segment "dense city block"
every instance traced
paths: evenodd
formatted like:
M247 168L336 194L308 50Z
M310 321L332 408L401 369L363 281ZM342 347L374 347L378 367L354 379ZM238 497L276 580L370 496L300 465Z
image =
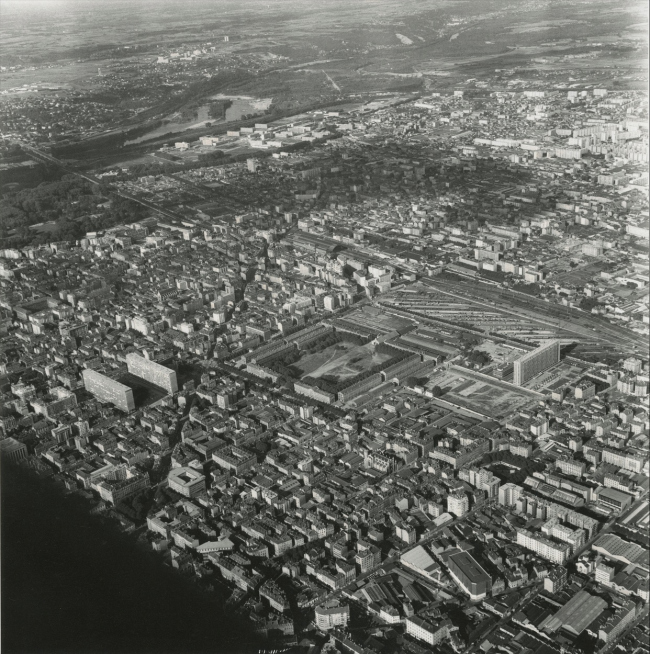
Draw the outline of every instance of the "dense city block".
M650 653L649 476L648 98L644 92L612 84L519 74L518 68L411 88L361 94L321 93L297 106L268 86L254 98L216 97L236 73L241 84L282 64L280 59L238 50L236 34L146 55L134 50L100 71L99 89L55 96L19 93L2 105L4 170L0 256L0 452L5 463L17 463L87 501L90 512L106 517L160 562L220 599L274 649L329 654L463 653L534 654ZM89 164L80 146L110 127L147 150L142 159ZM37 187L24 182L25 166L48 178ZM128 133L143 110L150 122L142 133ZM462 32L462 20L441 33L447 42ZM132 101L109 106L118 86ZM173 112L178 135L160 117ZM201 76L207 66L219 66L219 75ZM400 32L400 48L414 43Z

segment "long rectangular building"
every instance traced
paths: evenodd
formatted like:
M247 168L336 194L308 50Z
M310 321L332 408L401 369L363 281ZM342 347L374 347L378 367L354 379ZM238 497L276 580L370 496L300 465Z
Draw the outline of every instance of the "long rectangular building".
M552 616L548 616L539 626L545 633L554 634L562 628L575 636L579 635L602 614L607 607L607 602L602 598L582 590L576 594Z
M450 632L449 628L451 624L449 620L437 621L433 623L418 616L408 616L404 622L406 629L406 633L411 636L417 639L425 642L432 646L437 644L450 636Z
M255 465L257 460L255 455L240 447L228 445L217 450L212 453L212 459L221 467L227 470L231 470L236 474L240 474Z
M168 393L173 394L178 391L178 387L177 376L175 371L143 357L135 353L130 353L125 356L128 372L146 381L167 391Z
M450 555L447 561L448 568L451 576L465 592L467 592L473 602L486 597L492 586L492 581L489 575L469 553L462 551L457 553Z
M549 368L558 363L560 359L560 340L554 339L541 345L533 351L527 353L514 362L514 372L513 383L519 386L524 385L527 381Z
M564 565L567 561L571 552L571 548L569 544L556 542L544 537L544 536L536 534L524 529L517 529L517 544L522 546L534 552L539 556L555 564Z
M133 390L129 387L107 376L90 369L85 369L82 374L84 385L87 391L91 393L95 398L103 402L108 402L112 404L117 408L127 413L135 409L135 404Z

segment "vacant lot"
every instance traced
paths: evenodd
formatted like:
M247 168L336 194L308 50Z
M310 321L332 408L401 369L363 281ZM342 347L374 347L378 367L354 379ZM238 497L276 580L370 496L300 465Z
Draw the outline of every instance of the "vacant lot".
M556 275L555 279L558 283L562 284L583 285L595 278L599 280L601 272L606 271L612 267L608 261L598 260L586 264L560 274Z
M497 365L501 363L509 363L520 357L524 354L524 350L517 349L512 346L506 345L487 339L480 344L479 349L489 354L493 362Z
M461 407L476 411L492 418L500 418L530 402L533 398L532 394L525 391L522 392L496 380L494 382L486 380L468 370L468 372L452 369L442 371L431 377L427 385L428 389L438 385L443 391L442 399Z

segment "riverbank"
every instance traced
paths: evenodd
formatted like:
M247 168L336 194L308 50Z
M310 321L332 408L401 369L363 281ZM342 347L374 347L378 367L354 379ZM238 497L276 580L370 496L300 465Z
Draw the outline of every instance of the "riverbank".
M2 650L4 654L16 653L107 654L156 652L161 653L207 652L229 654L258 651L260 644L252 638L250 626L241 619L225 613L218 602L192 582L165 566L157 555L137 548L133 538L119 531L116 524L89 513L86 501L76 495L66 495L50 481L24 469L4 464L1 471L2 559Z

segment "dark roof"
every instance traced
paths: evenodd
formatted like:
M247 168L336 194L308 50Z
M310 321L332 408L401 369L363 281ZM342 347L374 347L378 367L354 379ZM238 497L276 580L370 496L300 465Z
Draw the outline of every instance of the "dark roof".
M462 569L465 575L474 583L478 583L491 580L489 576L472 556L466 552L458 552L449 557L458 567Z

